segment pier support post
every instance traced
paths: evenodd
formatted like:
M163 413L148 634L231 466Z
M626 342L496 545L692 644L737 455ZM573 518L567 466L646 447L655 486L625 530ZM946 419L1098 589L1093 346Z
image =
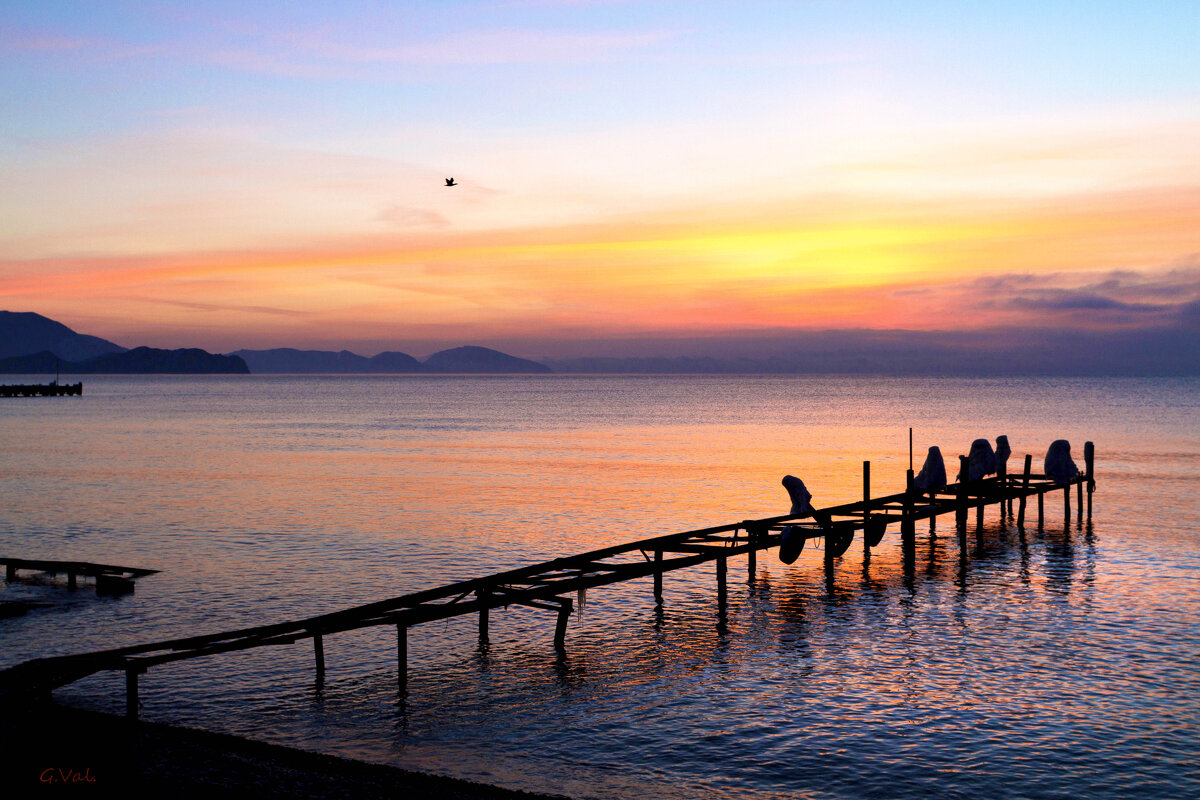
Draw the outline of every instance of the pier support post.
M750 548L747 555L747 583L753 583L755 577L756 567L756 560L757 546L761 539L761 534L756 526L748 526L746 529Z
M326 669L323 642L323 638L321 634L317 633L313 637L314 656L315 660L316 678L319 683L324 678Z
M1064 522L1069 524L1071 517L1071 486L1068 484L1064 489Z
M557 620L554 641L555 648L563 648L565 644L565 634L568 621L573 609L573 601L569 598L563 598L559 600L560 606Z
M956 522L959 526L964 526L966 522L968 510L968 500L969 496L967 488L967 481L969 473L968 457L959 455L959 461L960 469L958 474L957 489Z
M863 461L863 520L864 524L863 533L863 546L864 556L869 555L870 546L868 538L866 534L867 527L870 520L870 509L871 489L870 485L871 475L871 461Z
M1001 519L1007 516L1011 517L1011 494L1010 496L1007 475L1007 461L998 464L997 483L1000 493L1000 502L999 506Z
M657 603L661 605L663 601L662 593L663 591L663 574L661 570L661 566L663 559L663 552L657 549L654 554L655 569L654 576L654 596Z
M914 503L913 497L914 487L914 473L911 468L906 471L906 487L905 496L903 504L903 515L901 527L901 533L902 539L906 540L915 536Z
M408 649L407 632L408 626L404 623L398 623L396 626L397 642L397 662L398 668L397 679L400 692L407 692L407 671Z
M74 591L77 587L77 573L73 570L68 570L68 589Z
M17 576L17 567L11 563L6 565L5 571L6 581L11 582L15 581Z
M1039 490L1037 495L1038 507L1038 529L1041 530L1044 526L1044 498L1045 490Z
M716 559L716 571L718 602L719 608L723 610L727 602L727 583L726 579L727 573L727 558L723 556Z
M1087 518L1090 522L1092 518L1092 496L1095 490L1094 471L1094 446L1093 442L1087 441L1084 447L1084 455L1087 483Z
M139 713L139 675L146 670L138 666L126 666L126 718L130 720L137 720Z
M486 603L490 595L490 589L486 587L476 591L477 598L485 604L481 606L479 613L478 627L479 633L479 639L481 643L488 641L489 631L489 609Z
M1024 463L1021 487L1021 495L1019 501L1019 506L1017 522L1018 528L1023 528L1024 524L1027 501L1026 492L1028 488L1031 471L1032 455L1026 453Z

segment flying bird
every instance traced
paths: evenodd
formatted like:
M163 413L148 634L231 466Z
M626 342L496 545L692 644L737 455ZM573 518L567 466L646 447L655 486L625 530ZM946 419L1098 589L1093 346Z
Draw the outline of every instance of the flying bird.
M457 185L453 177L445 178L445 186L449 187Z

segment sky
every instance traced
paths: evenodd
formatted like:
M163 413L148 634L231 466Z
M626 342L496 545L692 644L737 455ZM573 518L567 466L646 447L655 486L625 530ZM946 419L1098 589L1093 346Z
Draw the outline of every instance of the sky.
M730 341L832 330L973 331L1195 329L1200 316L1200 8L1190 2L975 2L498 0L494 2L0 2L0 309L36 312L127 346L200 347L216 352L286 346L424 355L444 347L475 343L530 357L647 355L648 343L686 342L699 355Z

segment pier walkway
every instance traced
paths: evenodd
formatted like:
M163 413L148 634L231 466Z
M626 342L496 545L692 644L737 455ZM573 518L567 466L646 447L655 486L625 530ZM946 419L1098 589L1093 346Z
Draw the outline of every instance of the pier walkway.
M1085 451L1086 470L1065 483L1031 472L1031 456L1025 456L1023 473L956 482L932 494L920 494L913 488L913 470L907 470L907 492L872 498L870 488L870 462L863 462L863 500L804 513L763 518L654 537L574 555L301 620L81 654L31 660L0 672L0 690L47 696L54 689L101 671L123 671L126 676L126 707L129 718L138 716L138 677L150 668L176 661L311 639L318 681L325 675L325 638L332 634L380 625L395 626L399 689L406 692L409 627L468 614L477 614L480 638L488 637L489 610L518 604L557 613L554 646L564 647L567 624L576 601L586 590L633 579L652 578L655 598L661 603L664 573L715 561L718 607L725 607L728 559L746 554L748 571L753 576L757 552L780 545L784 527L792 526L792 536L823 542L825 567L831 573L835 560L851 546L856 532L862 531L864 551L879 544L887 528L897 524L906 543L912 543L917 521L954 513L961 538L972 508L981 523L985 506L1000 504L1003 513L1011 514L1013 501L1019 504L1017 525L1024 526L1028 498L1036 498L1038 525L1043 525L1045 494L1063 491L1066 517L1069 521L1072 486L1076 488L1078 515L1082 520L1085 488L1087 515L1090 520L1094 479L1094 455L1090 445ZM959 457L964 476L967 457Z

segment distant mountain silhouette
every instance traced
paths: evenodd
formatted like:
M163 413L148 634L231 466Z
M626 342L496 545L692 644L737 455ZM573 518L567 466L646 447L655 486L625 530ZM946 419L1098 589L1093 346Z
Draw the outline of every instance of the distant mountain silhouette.
M199 349L164 350L144 347L78 362L60 359L51 351L0 359L0 374L51 374L58 370L67 375L96 374L244 374L250 372L244 360L233 356L215 355Z
M283 348L264 350L239 350L230 354L243 358L252 372L258 374L320 374L401 373L547 373L553 371L542 364L483 347L465 346L435 353L422 362L407 354L393 351L383 352L369 358L344 350L340 352Z
M373 372L397 373L404 372L418 372L423 370L422 364L415 358L407 354L396 351L385 351L374 356L369 359Z
M554 371L545 365L531 360L515 357L492 349L475 346L464 346L437 352L425 359L424 366L431 371L446 373L550 373Z
M84 361L107 354L124 352L126 348L98 337L79 334L65 325L33 312L20 312L0 311L0 359L34 354L47 351L62 359L72 361Z
M425 371L420 362L412 356L399 352L384 352L369 358L344 350L340 351L300 350L289 348L277 348L266 350L238 350L231 354L243 358L252 372L258 374L322 374L371 373L404 373Z
M337 351L300 350L292 348L277 348L266 350L239 350L229 354L242 358L247 364L252 373L297 374L331 373L335 374L365 372L368 359L345 350Z

